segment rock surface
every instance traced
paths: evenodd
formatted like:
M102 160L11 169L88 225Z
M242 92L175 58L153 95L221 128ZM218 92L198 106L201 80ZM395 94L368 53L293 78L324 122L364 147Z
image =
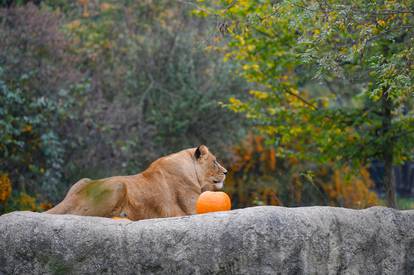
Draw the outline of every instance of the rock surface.
M0 274L414 274L414 211L398 211L381 207L359 210L325 207L286 208L268 206L176 218L146 220L137 222L117 221L105 218L42 214L29 212L14 212L0 217Z

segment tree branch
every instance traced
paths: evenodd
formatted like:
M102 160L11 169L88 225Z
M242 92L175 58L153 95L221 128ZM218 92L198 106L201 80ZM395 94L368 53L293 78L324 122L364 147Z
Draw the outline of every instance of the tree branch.
M315 110L318 110L318 107L317 107L313 104L309 102L305 99L299 95L292 92L288 90L283 91L287 93L288 93L288 94L293 96L300 100L302 102L311 107Z

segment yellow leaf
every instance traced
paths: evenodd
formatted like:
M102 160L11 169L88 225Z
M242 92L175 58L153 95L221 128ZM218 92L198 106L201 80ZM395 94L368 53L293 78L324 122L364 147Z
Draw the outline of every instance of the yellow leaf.
M260 100L267 99L269 96L269 94L265 92L255 90L251 90L249 93L258 99L262 99Z
M386 23L385 21L380 19L380 20L377 21L378 25L381 25L379 26L383 27L387 24Z

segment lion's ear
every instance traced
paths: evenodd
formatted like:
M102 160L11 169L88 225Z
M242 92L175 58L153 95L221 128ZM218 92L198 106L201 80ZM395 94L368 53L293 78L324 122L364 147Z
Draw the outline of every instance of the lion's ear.
M204 156L208 154L208 149L205 145L201 145L199 146L198 146L195 152L195 155L196 159L200 159L199 158Z

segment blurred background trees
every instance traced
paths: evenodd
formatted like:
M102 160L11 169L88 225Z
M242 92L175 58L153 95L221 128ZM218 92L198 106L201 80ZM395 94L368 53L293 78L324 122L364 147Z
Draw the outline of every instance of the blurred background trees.
M243 123L239 116L219 106L219 102L227 101L229 97L242 94L246 84L242 79L231 74L233 65L222 62L220 55L206 51L206 47L217 34L210 23L191 15L191 8L181 4L168 1L81 1L77 2L57 1L43 1L37 5L31 3L4 3L0 18L1 112L1 173L10 180L12 188L11 201L19 200L21 193L30 194L39 202L57 202L62 198L68 187L82 177L100 178L114 175L136 173L144 169L152 161L163 155L204 143L224 158L231 152L227 148L243 134Z
M395 179L392 165L401 163L413 157L414 128L412 107L414 90L413 56L414 27L413 2L384 1L376 3L368 3L364 1L353 1L346 3L339 1L260 1L212 1L202 9L222 18L225 31L229 40L218 46L226 52L226 57L241 64L240 76L256 84L257 89L250 91L251 97L244 102L233 97L228 105L233 111L244 113L266 137L268 143L277 147L276 153L280 156L295 156L301 159L322 164L332 163L339 167L349 166L356 172L374 160L381 160L384 165L383 179L388 207L396 207L395 190Z
M282 3L279 11L273 11L273 4L254 1L238 1L226 4L222 13L205 18L207 10L215 13L220 6L201 6L196 2L174 1L108 1L89 0L69 1L55 0L33 1L5 1L0 1L0 212L23 209L40 211L61 200L69 187L81 177L97 178L139 172L160 156L200 144L207 144L230 170L225 190L233 197L233 208L267 204L287 206L328 205L361 208L379 204L380 200L373 190L374 185L366 168L368 156L386 142L375 138L381 126L381 116L372 111L381 110L381 101L371 95L381 83L369 86L371 73L386 74L387 68L380 66L381 60L373 61L398 35L395 24L387 16L363 29L377 32L381 46L376 46L359 62L354 61L361 50L353 48L346 30L356 37L361 34L352 23L345 31L328 13L329 26L316 19L325 12L318 5L304 16L298 16L303 10L299 2ZM393 114L392 140L404 134L411 124L407 119L411 113L409 101L397 94ZM403 161L411 155L402 145L394 145L395 159ZM391 80L408 64L395 58L397 72L385 79ZM340 55L321 55L339 50L332 39L342 41ZM404 47L392 45L389 56L399 55ZM409 85L411 75L392 86ZM406 145L411 144L411 138L397 139ZM318 40L323 47L319 48L308 46ZM347 13L346 20L360 22L364 17L350 19ZM408 43L409 35L402 38L402 43ZM348 78L356 76L362 78L354 81ZM343 59L345 64L336 64Z
M60 30L61 19L57 14L42 10L31 4L8 9L0 9L0 114L1 118L0 123L1 156L0 169L1 173L10 177L14 190L20 192L14 192L12 197L19 197L20 193L41 194L42 199L49 199L58 197L66 187L62 185L65 159L65 144L67 140L62 136L65 134L63 125L74 118L71 112L75 98L71 95L81 75L76 68L76 58L67 52L70 45L64 34Z

